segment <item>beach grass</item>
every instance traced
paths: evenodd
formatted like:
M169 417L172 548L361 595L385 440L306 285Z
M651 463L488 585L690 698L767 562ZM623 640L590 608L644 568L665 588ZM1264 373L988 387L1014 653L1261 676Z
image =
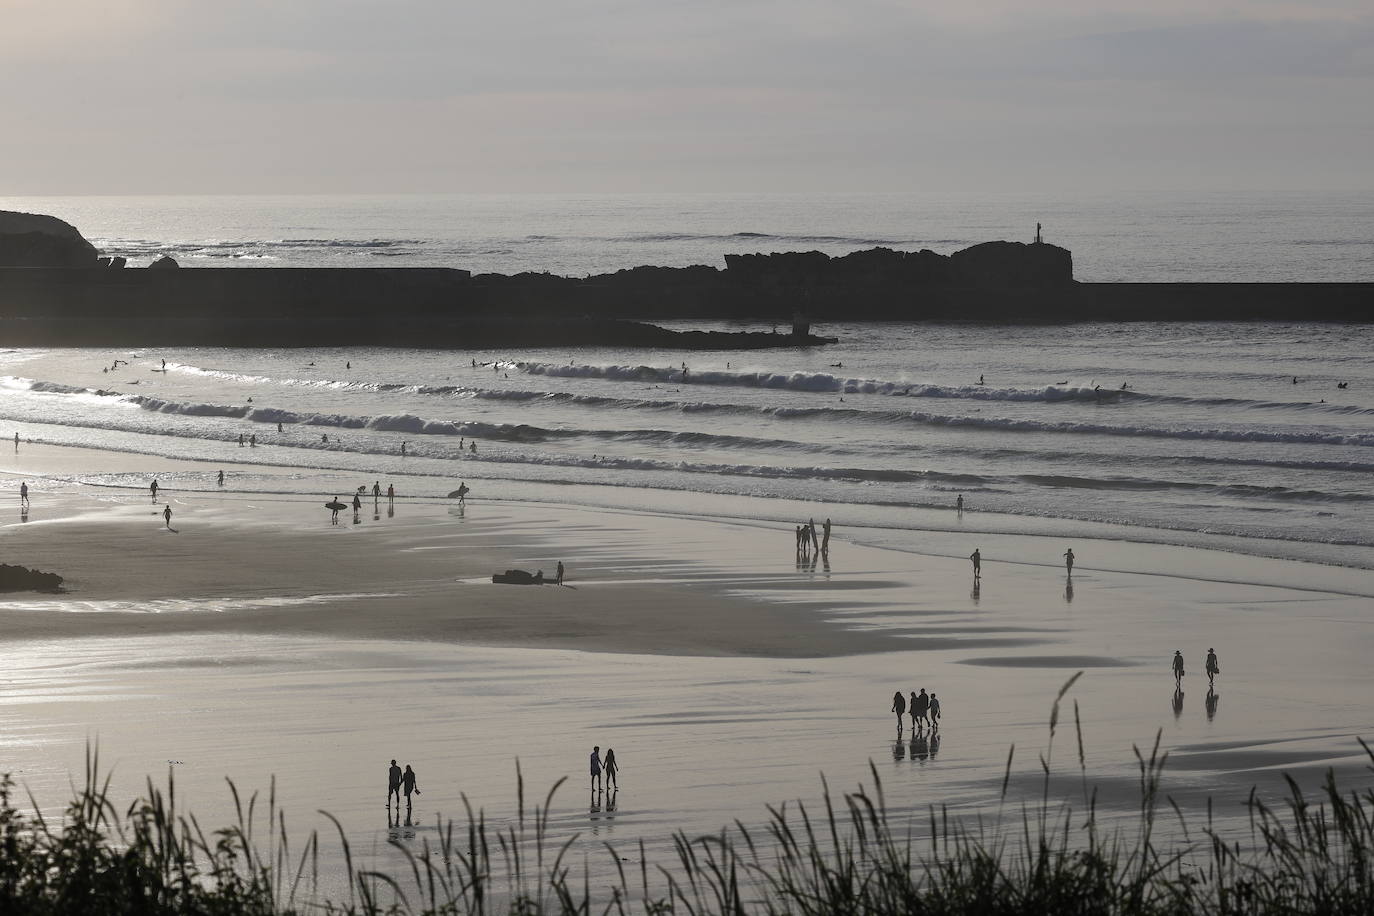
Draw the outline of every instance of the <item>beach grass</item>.
M301 849L292 849L275 789L244 798L230 782L237 823L209 831L177 807L175 780L169 775L165 789L148 780L146 795L122 812L113 804L96 749L87 749L84 779L59 824L19 811L14 781L0 777L0 913L33 914L440 914L906 914L1366 914L1374 911L1374 788L1343 789L1330 769L1313 799L1286 775L1288 795L1276 806L1249 792L1249 842L1223 839L1210 822L1193 825L1159 789L1168 754L1137 749L1140 808L1128 826L1106 830L1098 824L1096 794L1089 786L1076 701L1072 709L1082 801L1050 800L1053 753L1064 697L1078 676L1067 681L1052 705L1039 800L1005 813L1016 748L1009 751L997 815L973 825L931 806L922 825L889 814L877 770L870 765L873 786L838 795L824 785L822 811L799 804L768 807L759 827L738 821L709 836L674 835L674 854L651 864L642 843L633 852L602 844L613 865L612 880L591 881L587 861L571 854L577 836L555 840L549 826L557 785L530 806L517 763L517 815L499 827L467 803L463 819L446 821L416 849L393 840L407 865L397 874L358 868L343 826L326 813L337 834L312 832ZM341 900L322 896L319 868L321 846L340 842L348 880ZM1155 834L1160 814L1177 817L1183 838L1161 841ZM1361 742L1373 770L1374 752Z

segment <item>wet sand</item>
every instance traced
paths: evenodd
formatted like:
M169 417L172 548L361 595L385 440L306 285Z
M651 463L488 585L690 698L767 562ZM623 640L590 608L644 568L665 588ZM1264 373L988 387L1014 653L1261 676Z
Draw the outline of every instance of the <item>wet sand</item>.
M320 496L169 491L177 532L167 532L145 492L53 483L37 488L29 520L0 527L8 560L67 575L66 595L0 595L0 755L50 814L59 809L88 739L98 740L124 801L169 769L203 825L233 820L223 777L264 790L273 774L297 831L320 825L315 808L338 814L368 865L401 866L385 841L432 842L435 817L460 814L463 794L499 819L510 814L518 758L533 796L566 775L553 815L559 837L576 833L597 877L610 869L600 839L665 852L671 831L711 832L732 821L762 822L766 803L818 798L822 771L839 791L870 783L869 760L876 763L891 808L921 816L927 804L948 804L956 814L992 816L1011 744L1016 798L1037 798L1051 700L1070 675L1085 672L1068 696L1052 756L1063 798L1081 795L1071 704L1080 706L1089 781L1106 812L1127 813L1135 806L1135 744L1148 747L1158 729L1171 757L1164 788L1196 815L1212 795L1219 823L1240 826L1250 785L1281 793L1280 771L1313 788L1326 765L1361 783L1368 778L1355 735L1373 735L1369 574L1181 548L1074 539L1079 565L1070 584L1057 562L1064 540L978 533L984 572L975 592L963 543L942 531L880 548L892 533L838 528L828 564L798 565L785 526L507 502L398 499L331 526ZM888 708L893 690L934 689L945 705L939 740L898 731ZM391 756L415 766L423 790L408 827L388 825L384 773ZM615 748L624 772L614 811L586 789L585 762L592 745ZM568 565L568 587L493 586L492 570L552 568L560 557ZM139 458L53 449L64 473L130 467ZM1201 665L1208 645L1219 649L1223 674L1209 697ZM1190 668L1177 700L1168 661L1180 647ZM40 448L20 458L42 463Z

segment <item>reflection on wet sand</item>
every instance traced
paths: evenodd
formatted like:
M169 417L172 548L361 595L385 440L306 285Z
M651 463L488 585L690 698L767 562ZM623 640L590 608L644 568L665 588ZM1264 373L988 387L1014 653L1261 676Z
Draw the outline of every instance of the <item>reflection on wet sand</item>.
M1213 720L1216 714L1219 700L1219 695L1210 687L1205 700L1206 715L1209 722Z

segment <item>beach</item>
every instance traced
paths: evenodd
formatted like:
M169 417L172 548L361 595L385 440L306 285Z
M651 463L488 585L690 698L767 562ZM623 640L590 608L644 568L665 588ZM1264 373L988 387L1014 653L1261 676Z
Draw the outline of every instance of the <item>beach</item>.
M1135 744L1148 748L1158 731L1170 759L1162 789L1193 813L1212 807L1220 827L1242 832L1249 787L1280 793L1282 771L1312 789L1328 765L1350 780L1365 778L1357 736L1371 734L1368 614L1374 583L1371 572L1124 539L1075 538L1072 588L1063 568L1064 538L995 533L972 512L902 537L853 523L837 526L826 563L797 562L790 526L748 517L751 501L736 497L732 517L647 511L501 499L405 496L417 483L398 476L400 496L369 494L334 527L322 502L348 492L339 475L313 494L271 492L262 469L27 443L0 458L0 474L30 480L34 502L25 522L13 513L2 529L9 560L67 576L65 595L4 595L4 768L30 790L46 815L58 815L89 744L97 744L122 806L170 772L181 804L207 825L234 820L225 777L245 790L274 788L295 832L324 826L315 809L338 816L355 852L371 865L399 866L390 838L419 849L441 817L461 817L465 798L497 822L514 814L516 761L533 797L567 776L552 805L554 828L602 879L613 869L600 841L667 854L671 832L711 833L731 822L762 823L768 804L820 800L822 774L839 791L871 784L874 765L889 806L920 830L928 804L971 818L996 816L1010 747L1013 799L1038 796L1041 753L1054 761L1056 795L1081 800L1073 713L1081 719L1087 778L1107 819L1136 810ZM939 733L898 733L889 707L894 689L937 693L945 713ZM383 805L390 758L414 765L422 791L406 828ZM611 801L588 791L586 760L593 745L617 750L624 785ZM569 571L565 586L493 586L489 575L510 567L551 572L560 559ZM71 481L133 477L165 481L155 506L144 488ZM1051 746L1047 724L1057 690L1079 670ZM1209 698L1201 657L1216 645L1223 670ZM1188 665L1177 701L1168 661L1178 647ZM337 846L324 844L326 888L342 867ZM965 548L972 543L985 558L976 592ZM227 484L204 486L222 466Z

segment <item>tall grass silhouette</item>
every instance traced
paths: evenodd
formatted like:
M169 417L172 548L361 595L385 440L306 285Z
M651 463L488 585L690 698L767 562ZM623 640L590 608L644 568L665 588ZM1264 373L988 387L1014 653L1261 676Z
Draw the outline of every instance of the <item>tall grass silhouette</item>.
M1089 785L1077 702L1073 707L1082 806L1050 799L1054 744L1064 697L1079 675L1066 682L1052 704L1047 747L1039 759L1043 783L1038 802L1006 816L1015 747L1010 748L996 815L970 828L942 807L929 807L920 839L911 820L889 815L877 770L870 764L872 786L836 796L823 780L823 811L802 804L769 806L761 827L735 822L708 836L673 835L673 852L651 866L640 842L637 873L628 874L615 846L602 844L614 867L611 885L592 892L587 863L570 861L577 835L556 841L548 825L558 782L531 808L517 763L517 813L507 826L495 827L465 799L464 819L441 823L433 844L425 837L418 850L393 840L406 864L396 875L357 867L343 826L328 813L342 848L347 890L344 900L323 897L318 874L322 836L313 831L299 850L292 850L274 782L264 802L256 793L244 799L230 782L237 823L207 833L192 814L178 812L173 777L121 813L114 807L95 749L86 750L85 778L59 824L18 810L11 777L0 777L0 914L202 914L206 916L432 914L569 914L689 914L1068 914L1370 914L1374 908L1374 789L1343 791L1329 768L1317 798L1309 800L1289 776L1284 803L1270 807L1252 790L1247 801L1251 844L1224 840L1213 828L1209 804L1206 824L1193 826L1159 790L1168 754L1160 752L1158 733L1148 754L1136 748L1140 798L1133 828L1104 831L1098 823L1096 794ZM1157 842L1156 818L1166 801L1183 826L1182 842ZM1374 751L1361 743L1374 771Z

